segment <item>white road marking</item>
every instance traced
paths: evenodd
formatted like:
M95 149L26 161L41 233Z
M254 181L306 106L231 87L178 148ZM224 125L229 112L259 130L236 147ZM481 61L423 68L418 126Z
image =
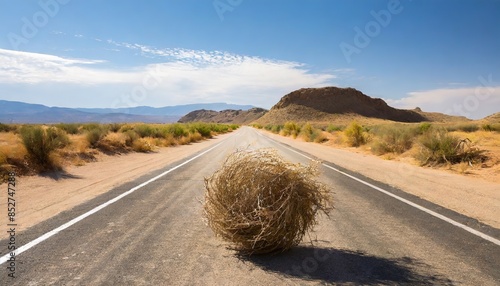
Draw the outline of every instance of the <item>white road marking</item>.
M224 140L211 148L180 164L143 183L112 199L79 216L64 224L50 231L30 242L22 246L17 248L14 252L16 256L35 246L80 221L104 208L112 204L129 195L139 189L155 181L173 171L204 155L214 149L226 141ZM0 265L6 262L11 257L9 252L0 258Z
M326 164L322 162L322 165L326 167L350 178L374 189L398 200L420 210L444 221L460 228L468 232L500 246L500 240L483 233L465 225L433 211L426 208L403 198L383 189L358 178ZM265 136L271 140L276 142L285 148L308 159L313 160L314 159L297 151L292 149L269 137Z

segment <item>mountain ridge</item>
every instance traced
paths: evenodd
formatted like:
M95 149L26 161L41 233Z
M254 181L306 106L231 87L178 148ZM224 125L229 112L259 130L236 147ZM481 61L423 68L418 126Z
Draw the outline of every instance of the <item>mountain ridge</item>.
M408 109L399 109L389 106L383 99L371 97L354 88L342 88L331 86L330 87L314 88L302 88L291 92L282 97L279 102L274 105L267 114L260 118L257 123L264 123L282 124L288 121L314 121L318 122L360 120L372 120L404 122L443 121L458 121L471 120L464 117L453 116L440 113L430 113L424 112L417 108L412 110Z
M223 123L246 124L250 123L256 120L265 114L268 110L261 108L252 108L245 111L240 109L239 110L229 109L220 111L208 110L202 109L193 111L182 117L178 122L181 123L194 122L199 121L204 122Z
M170 123L175 122L188 113L201 107L212 108L220 110L231 108L249 109L254 107L250 105L239 105L223 103L194 104L158 107L140 106L142 107L120 108L115 109L109 108L78 108L50 107L39 104L34 104L17 101L0 100L0 122L5 123L24 123L39 124L44 123L48 124L57 123L76 123L95 122L102 123L123 122Z

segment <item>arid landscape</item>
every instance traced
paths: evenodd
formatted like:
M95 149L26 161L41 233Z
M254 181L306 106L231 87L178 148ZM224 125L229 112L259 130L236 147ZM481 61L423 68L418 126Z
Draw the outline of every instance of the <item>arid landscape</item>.
M0 140L0 170L4 179L10 171L26 178L27 182L43 180L42 189L57 190L62 182L69 183L72 176L87 177L85 170L94 170L94 165L111 164L116 160L126 160L130 158L132 165L141 155L133 153L147 153L143 158L159 158L172 147L194 143L238 128L237 124L246 123L256 128L311 144L309 148L329 148L350 153L354 156L362 156L373 169L389 160L401 168L410 168L424 172L435 170L438 178L440 172L454 174L467 180L477 180L478 184L482 182L500 183L500 118L498 113L479 120L470 120L465 118L413 110L400 110L392 108L380 99L373 99L352 88L344 89L332 87L316 89L301 89L284 96L269 112L254 108L247 111L226 110L221 112L202 110L189 113L179 121L195 123L157 124L64 124L39 126L1 125ZM53 147L43 151L50 152L39 158L29 148L42 148L25 144L47 144L49 139L55 142ZM497 212L480 218L498 227L500 223L495 220ZM46 212L47 216L40 216L38 220L31 220L27 227L58 213L62 210ZM446 139L448 145L431 151L429 144ZM500 194L491 193L492 207L479 209L495 209L500 199ZM127 171L131 180L139 175L139 168L134 172ZM43 138L34 138L33 132L39 129ZM51 196L51 192L34 189L30 190ZM92 195L83 200L73 200L67 206L90 199ZM440 204L447 205L446 200L438 199ZM30 201L27 205L40 205ZM398 182L399 186L403 187L405 182ZM97 190L97 195L106 190ZM464 203L472 200L464 198ZM370 172L369 177L377 176Z
M162 124L122 123L106 124L84 123L33 125L2 124L0 134L1 170L5 181L11 172L16 172L19 190L16 199L22 203L17 214L19 218L18 231L22 240L50 230L55 222L71 217L73 212L87 205L91 206L125 186L139 181L148 174L156 174L186 157L195 159L221 144L233 144L239 149L273 146L288 158L287 147L321 159L324 164L333 164L397 190L433 206L447 210L454 219L495 233L500 226L500 194L498 188L500 181L500 139L498 113L478 121L418 110L400 110L392 108L379 99L373 99L351 88L301 89L286 95L268 112L262 109L213 111L202 110L189 113L178 123ZM390 274L383 281L396 283L426 279L436 279L446 284L445 276L464 281L484 281L479 271L468 279L457 272L442 269L432 274L427 270L409 265L400 266L413 273L400 279ZM195 181L194 189L178 198L195 210L200 208L199 178L173 179L172 183ZM87 270L75 277L56 274L39 278L39 282L57 281L64 284L72 279L83 279L101 284L107 275L90 277ZM343 187L333 187L335 217L346 211ZM180 255L189 255L192 247L200 244L198 236L190 236L183 244L176 246ZM335 282L354 270L350 269L330 277L331 272L318 272L318 281ZM216 283L233 280L234 274L226 273L216 277L205 273L206 278ZM313 235L320 237L328 236L324 226L329 223L322 217ZM154 281L175 281L168 275L149 272ZM142 284L139 275L125 279L114 277L115 281ZM214 258L220 255L229 255L230 250L218 249L205 254ZM259 280L273 283L275 278L259 270ZM218 162L233 151L232 146L217 154ZM360 283L371 277L360 273L351 281ZM166 209L175 209L174 197L168 196ZM163 218L178 223L181 217L173 213ZM184 261L184 268L199 267L197 261ZM206 237L206 225L196 223L196 233L204 229L202 237ZM306 276L292 275L289 281L295 284ZM341 240L336 243L354 251L352 244ZM0 207L6 208L7 194L2 193ZM207 164L201 172L208 175L214 164ZM120 242L126 253L133 254L134 250L126 247ZM210 244L224 245L210 237ZM200 214L190 211L190 220ZM236 275L246 275L244 266ZM7 239L9 234L3 233L0 239ZM441 252L438 246L432 246L434 251ZM107 253L97 261L108 259ZM434 267L446 262L440 259ZM316 247L322 247L323 243L315 242ZM31 281L25 273L25 279L18 281ZM193 281L184 276L183 282ZM448 261L460 259L450 257ZM421 259L429 260L424 254ZM212 267L222 267L212 263ZM356 235L352 239L361 239Z
M331 0L253 1L231 0L193 1L92 1L41 0L37 1L3 1L0 5L0 214L0 286L176 285L500 285L500 40L500 1L407 1L387 0L353 1Z

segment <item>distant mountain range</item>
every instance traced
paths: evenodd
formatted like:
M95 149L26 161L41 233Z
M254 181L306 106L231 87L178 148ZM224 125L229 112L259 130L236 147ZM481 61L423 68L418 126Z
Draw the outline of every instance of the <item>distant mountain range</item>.
M230 109L236 109L247 110L255 107L250 105L240 105L221 103L194 104L160 107L158 108L145 106L126 108L73 108L51 107L43 105L12 101L0 100L0 123L7 123L76 123L95 122L102 123L125 122L164 123L176 122L183 116L195 110L203 109L207 109L219 111Z

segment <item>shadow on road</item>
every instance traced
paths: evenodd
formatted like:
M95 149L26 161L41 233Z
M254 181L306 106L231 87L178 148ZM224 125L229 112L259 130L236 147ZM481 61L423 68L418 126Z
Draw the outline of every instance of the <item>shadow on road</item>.
M419 285L454 285L452 281L439 275L431 274L431 267L407 257L394 259L372 256L364 253L328 248L321 248L309 246L298 246L287 252L273 255L256 255L248 257L238 257L244 261L250 262L265 270L288 276L309 280L322 281L329 283L350 283L366 285L393 284L400 285L404 284Z

